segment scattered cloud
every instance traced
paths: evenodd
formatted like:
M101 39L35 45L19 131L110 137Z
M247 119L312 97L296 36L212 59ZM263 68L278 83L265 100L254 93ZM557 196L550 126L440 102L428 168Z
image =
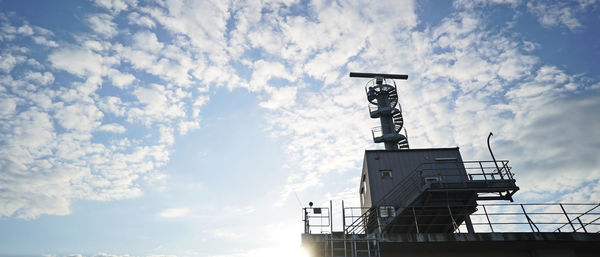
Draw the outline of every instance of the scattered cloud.
M498 152L515 159L515 172L526 178L546 177L522 188L532 196L555 191L558 184L566 199L583 199L573 190L580 188L593 194L599 188L585 184L587 179L598 180L591 155L599 137L594 130L574 129L586 124L591 128L597 127L594 113L600 108L594 101L598 91L598 83L543 62L534 53L541 43L522 40L510 31L491 28L480 7L499 4L532 12L541 24L549 28L565 27L574 32L586 26L576 15L595 5L595 1L579 1L576 5L538 1L524 3L520 1L455 2L456 9L438 23L425 26L421 24L413 1L387 2L316 2L278 1L273 2L169 1L156 5L134 1L102 0L94 3L103 12L84 16L90 31L78 33L71 41L56 43L51 31L1 15L0 116L4 121L0 127L0 163L6 172L0 180L0 215L33 218L46 214L63 215L70 213L70 202L75 199L111 200L135 197L142 194L141 180L165 180L160 171L169 160L170 149L175 143L175 131L182 135L201 127L202 109L219 87L243 88L256 95L268 116L266 130L285 145L289 163L287 180L277 189L283 202L290 194L322 187L328 180L329 196L336 199L351 196L357 181L330 179L359 170L364 149L377 147L371 142L370 129L378 124L369 118L362 86L365 81L347 78L347 71L407 72L410 80L399 83L398 89L412 148L460 145L466 159L485 157L480 145L491 129L501 139ZM159 213L163 217L179 217L189 214L189 208L174 208ZM231 213L253 213L254 208L230 209ZM41 50L22 43L26 41L45 46ZM537 153L520 162L518 157L532 152ZM560 170L574 170L567 179ZM561 180L551 179L546 173L553 174ZM130 131L141 131L129 139ZM560 154L567 145L569 154Z
M113 16L106 14L101 13L99 14L90 15L87 19L87 22L91 29L99 35L109 38L115 36L118 32L116 27L116 23L113 22Z
M136 6L137 4L137 0L95 0L94 3L96 5L104 8L109 10L113 13L117 14L122 11L126 10L129 6Z
M176 218L183 217L189 214L190 210L187 208L170 208L162 211L159 215L160 216L164 218Z
M566 1L551 2L543 1L536 1L534 2L528 2L527 5L528 10L536 16L541 24L547 27L563 26L572 31L577 29L582 26L581 22L577 19L577 15L587 4L583 3L579 6L574 6Z
M113 124L104 124L97 129L100 131L115 133L124 133L126 130L127 129L123 126L119 124L111 123Z

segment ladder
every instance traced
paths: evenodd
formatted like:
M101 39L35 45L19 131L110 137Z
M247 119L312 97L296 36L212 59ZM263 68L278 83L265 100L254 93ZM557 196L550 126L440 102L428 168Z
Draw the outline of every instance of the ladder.
M330 234L324 241L325 246L324 249L324 257L380 257L379 245L376 238L372 237L360 237L352 235L350 236L344 235L341 237L336 237Z

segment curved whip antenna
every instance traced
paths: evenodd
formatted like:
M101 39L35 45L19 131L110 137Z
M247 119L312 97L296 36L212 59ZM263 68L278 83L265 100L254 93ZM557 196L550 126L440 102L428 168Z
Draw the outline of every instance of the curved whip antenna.
M375 143L384 143L386 150L409 149L407 136L401 134L404 123L401 107L398 102L398 95L396 85L394 79L406 80L409 76L398 74L364 73L359 73L351 72L349 77L373 78L364 86L369 104L370 118L380 118L381 126L372 129L373 138ZM387 79L391 80L391 85L387 83Z
M493 137L493 133L491 131L489 135L488 134L487 142L488 148L493 160L495 165L497 169L497 172L500 172L500 170L495 158L495 157L492 151L490 144L490 139L492 135Z

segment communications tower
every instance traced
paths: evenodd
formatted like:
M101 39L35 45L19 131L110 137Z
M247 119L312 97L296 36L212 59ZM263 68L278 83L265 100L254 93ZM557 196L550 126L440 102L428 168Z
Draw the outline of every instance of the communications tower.
M398 102L398 97L397 88L394 79L406 80L409 76L405 75L370 73L358 73L352 72L349 77L366 78L373 78L366 84L365 89L369 105L370 118L379 118L381 126L372 129L373 138L375 143L384 143L386 150L408 149L409 145L406 135L401 134L404 125L404 121L401 108ZM391 81L391 84L386 83Z

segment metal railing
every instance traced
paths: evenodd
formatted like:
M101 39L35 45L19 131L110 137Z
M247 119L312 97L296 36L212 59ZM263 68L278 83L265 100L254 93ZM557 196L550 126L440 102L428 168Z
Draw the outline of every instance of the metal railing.
M332 220L331 209L327 207L306 207L302 209L303 213L304 233L307 234L328 234L332 232L331 226Z
M493 180L514 179L514 175L511 171L511 167L508 164L508 160L500 160L496 161L473 161L451 162L443 162L443 161L424 163L421 164L414 170L423 173L439 174L442 176L464 176L466 180ZM463 168L467 174L457 174L456 171ZM449 166L448 164L457 164L453 167Z
M487 204L477 205L475 211L469 215L475 233L490 232L557 232L600 233L600 203L531 203L527 204ZM382 220L379 208L371 208L359 216L343 216L346 220L345 233L350 234L367 234L366 228L370 226L378 226L384 223L390 229L398 231L411 231L415 233L425 233L429 230L433 230L437 227L454 228L454 233L462 233L467 231L465 223L457 224L455 218L469 213L461 213L461 211L475 206L412 206L408 207L395 207L399 210L405 210L401 213L396 213L395 217L386 217L386 221L392 218L407 222L390 224ZM354 207L345 209L360 209Z
M368 105L368 109L370 114L374 113L375 112L379 111L379 106L376 104L370 103L370 102L366 105ZM397 103L395 107L394 108L398 110L400 112L402 112L402 108L400 104L401 103Z
M344 234L366 234L367 228L372 226L376 226L377 219L376 221L377 214L373 208L353 207L348 207L343 209L343 218Z

